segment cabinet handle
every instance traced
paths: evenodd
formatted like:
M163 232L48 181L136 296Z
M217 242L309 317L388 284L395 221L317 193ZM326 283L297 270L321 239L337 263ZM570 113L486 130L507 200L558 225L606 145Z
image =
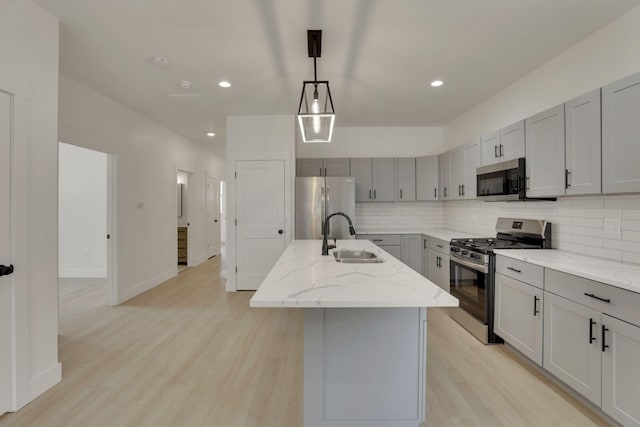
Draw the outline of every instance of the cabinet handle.
M508 269L515 272L520 273L522 273L522 271L518 269L514 268L510 266L508 266L507 269Z
M501 144L498 146L500 147L499 151L500 157L503 157L504 155L504 149L503 151L504 146Z
M494 156L495 158L499 157L498 152L498 146L496 145L494 145Z
M529 181L530 179L527 175L526 180L525 190L529 190Z
M539 310L537 308L537 304L539 300L540 299L536 296L534 296L534 315L535 317L538 313L539 315Z
M599 297L592 293L584 293L584 295L589 297L595 299L608 303L612 302L611 301L610 299L604 298Z
M372 239L373 242L381 242L384 240L382 239Z
M371 201L372 197L372 190L369 190L369 198Z
M442 249L443 247L443 245L436 244L436 246Z
M596 340L595 339L593 335L593 327L596 323L591 317L589 320L589 344L594 343L592 342Z
M427 249L427 240L425 239L423 239L423 249Z
M404 190L400 189L400 199L404 198L403 197L403 191Z
M465 194L465 184L463 184L461 185L462 189L462 196L466 195Z
M326 178L327 174L327 168L324 168L324 175Z
M565 189L568 189L571 185L569 183L569 175L572 173L567 169L565 169Z
M610 346L605 344L605 335L606 331L609 331L609 329L605 327L604 323L602 326L602 352L605 352L606 348L607 348Z
M434 188L434 198L437 198L437 188Z
M447 187L444 187L444 198L447 198Z

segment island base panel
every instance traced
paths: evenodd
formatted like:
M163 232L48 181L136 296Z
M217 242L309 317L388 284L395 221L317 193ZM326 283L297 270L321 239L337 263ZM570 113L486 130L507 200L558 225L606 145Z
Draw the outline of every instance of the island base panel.
M426 308L305 308L304 319L304 427L417 427L424 420L426 403Z

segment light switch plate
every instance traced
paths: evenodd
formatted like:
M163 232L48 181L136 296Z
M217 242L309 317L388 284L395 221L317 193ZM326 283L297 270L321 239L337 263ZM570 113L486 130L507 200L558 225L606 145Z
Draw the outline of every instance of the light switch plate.
M605 218L604 221L604 231L609 235L611 235L620 236L621 232L621 220L618 218Z

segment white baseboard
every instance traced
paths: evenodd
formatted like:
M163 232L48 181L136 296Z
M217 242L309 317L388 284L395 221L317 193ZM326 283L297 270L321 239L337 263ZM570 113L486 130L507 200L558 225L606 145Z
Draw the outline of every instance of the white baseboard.
M58 274L60 278L107 278L107 272L106 268L102 269L60 269Z
M207 260L208 258L204 254L198 257L197 257L192 266L196 266Z
M117 304L121 304L126 301L170 279L177 275L177 270L175 267L149 279L143 281L125 290L118 290Z
M61 381L62 372L61 363L57 363L33 377L30 381L30 402L57 384Z

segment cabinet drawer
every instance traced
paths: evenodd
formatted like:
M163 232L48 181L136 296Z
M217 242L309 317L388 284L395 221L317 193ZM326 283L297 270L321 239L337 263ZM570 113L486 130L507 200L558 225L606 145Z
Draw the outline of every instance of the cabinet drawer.
M543 267L507 257L498 255L496 258L496 272L523 282L541 289L543 289L544 273Z
M449 255L450 247L448 242L430 237L428 237L428 243L429 249L444 253L444 254Z
M401 245L401 235L397 234L368 234L364 235L357 235L357 239L368 240L372 242L378 246L389 245Z
M547 268L545 272L545 290L573 301L633 324L640 325L640 294L587 279Z

